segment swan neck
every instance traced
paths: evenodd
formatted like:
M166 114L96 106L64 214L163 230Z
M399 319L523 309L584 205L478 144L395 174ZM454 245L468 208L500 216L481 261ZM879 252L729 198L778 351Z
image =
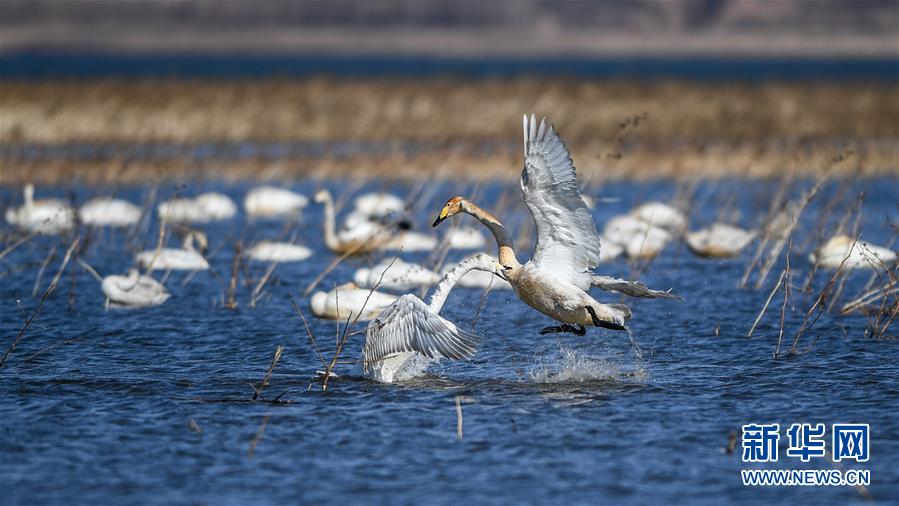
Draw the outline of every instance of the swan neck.
M500 263L504 266L516 268L520 266L515 254L511 237L508 231L500 221L491 214L471 202L467 202L463 210L477 219L488 228L493 235L498 247L498 258Z
M432 313L439 314L449 294L459 279L470 271L476 269L484 270L492 272L492 266L483 260L484 255L479 255L464 260L447 272L437 286L429 301L429 308Z
M323 199L324 211L323 230L325 243L327 247L333 251L339 249L339 242L336 236L336 220L334 204L330 194L326 193Z
M34 196L34 188L33 184L29 183L25 185L23 191L24 203L25 207L29 209L33 208Z

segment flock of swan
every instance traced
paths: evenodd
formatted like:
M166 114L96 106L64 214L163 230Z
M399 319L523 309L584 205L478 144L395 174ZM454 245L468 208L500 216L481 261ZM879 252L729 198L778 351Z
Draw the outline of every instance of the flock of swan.
M522 198L536 225L537 240L532 257L522 263L515 251L511 234L499 219L462 195L448 199L433 224L434 228L455 215L466 214L478 221L493 237L497 250L495 256L480 252L441 272L395 258L356 271L351 282L311 295L310 310L320 318L369 321L360 366L364 376L382 382L393 382L413 365L438 359L463 360L473 355L482 339L438 314L454 286L511 289L521 301L553 321L539 332L585 334L590 326L623 331L633 314L627 305L602 303L589 293L592 287L633 297L679 298L670 291L654 290L641 283L595 274L594 268L623 254L632 259L654 258L670 241L681 238L696 255L715 258L736 256L754 240L756 232L719 222L701 230L687 231L687 219L678 209L660 202L649 202L608 220L601 231L596 228L588 197L580 194L570 153L552 125L533 116L523 118L524 166L519 180ZM313 201L322 205L324 246L337 255L356 255L382 251L408 252L433 250L439 246L437 237L414 231L405 200L387 193L369 193L356 198L339 229L334 199L326 189L315 193ZM127 274L106 276L100 284L108 305L137 307L163 304L170 296L164 285L147 274L154 270L208 270L206 235L194 229L185 235L181 248L156 248L137 253L135 260L146 274L132 267ZM122 199L96 198L75 209L58 199L35 200L32 184L24 187L24 205L6 210L7 222L38 235L67 232L79 223L90 226L128 227L138 223L144 213L140 207ZM190 198L177 198L158 204L157 215L164 222L188 225L230 220L237 212L237 205L224 194L209 192ZM842 235L829 239L809 259L822 267L854 269L896 262L896 252ZM266 219L295 216L311 203L305 195L281 188L265 186L249 190L242 204L248 217ZM310 258L315 252L299 243L263 241L253 245L243 252L250 258L261 262L299 262ZM465 226L449 229L442 247L466 250L483 249L487 242L477 229ZM437 284L428 304L412 294L399 296L384 292L424 289Z

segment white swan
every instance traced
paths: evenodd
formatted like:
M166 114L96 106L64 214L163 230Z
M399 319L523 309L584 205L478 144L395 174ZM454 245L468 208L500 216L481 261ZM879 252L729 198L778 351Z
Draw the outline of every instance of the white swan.
M319 291L313 294L310 301L311 310L314 315L320 318L345 321L355 319L359 313L358 321L367 321L373 319L385 308L396 300L397 296L383 293L369 289L362 289L352 283L345 283L328 292Z
M157 213L160 219L176 223L203 223L226 220L231 218L237 213L237 207L231 199L223 194L212 192L207 192L192 198L177 198L158 204Z
M809 256L810 261L820 267L831 269L839 268L842 263L844 269L869 268L881 268L895 263L897 259L897 253L885 247L873 245L865 241L855 239L846 235L838 235L833 237L825 243Z
M297 214L308 205L309 199L304 195L288 190L271 186L262 186L250 190L244 198L244 208L247 214L252 217L271 218Z
M458 227L450 229L444 239L450 249L457 249L466 250L483 248L486 244L486 240L481 232L472 227ZM472 271L475 272L484 272L482 271Z
M81 222L87 225L100 227L104 226L119 227L125 227L130 226L136 223L140 220L142 213L142 209L138 206L126 200L103 197L99 197L90 200L81 206L79 210L79 215Z
M404 290L431 285L438 282L441 278L439 274L418 264L405 262L400 259L385 259L371 268L364 267L357 270L354 274L354 281L359 287L369 288L377 284L379 288L395 290Z
M412 294L401 296L368 324L362 357L362 371L364 376L379 382L388 383L401 378L405 366L418 356L429 359L447 358L456 360L469 358L475 353L477 344L481 339L478 335L460 328L438 314L456 282L465 274L474 269L494 273L497 268L495 260L486 254L479 254L465 260L450 270L439 283L428 304Z
M67 203L58 199L48 199L34 200L34 185L29 183L24 186L23 191L24 205L18 208L10 208L6 210L5 215L7 222L18 227L35 233L54 234L70 230L74 225L74 211Z
M407 207L405 201L391 193L368 193L356 197L353 202L353 208L346 216L344 220L344 229L352 229L360 226L367 222L390 226L396 226L402 230L412 229L412 221L407 215Z
M649 259L658 255L672 238L671 234L667 230L650 224L630 214L614 216L606 224L602 233L602 237L615 244L626 253L629 258L636 259Z
M306 260L313 254L312 250L304 246L289 243L269 241L260 241L247 250L245 254L249 258L253 260L267 262L294 262Z
M434 249L437 245L437 238L419 233L399 231L397 227L391 227L373 222L364 222L355 228L348 230L343 230L338 234L336 230L336 214L331 194L326 190L319 190L314 197L315 202L324 204L323 232L326 246L335 253L346 254L351 252L355 254L364 254L379 250L428 251Z
M690 250L701 257L724 258L736 256L751 242L756 235L756 231L748 231L741 228L723 223L715 223L708 227L700 230L687 233L685 237L685 241Z
M643 204L632 210L630 214L639 219L651 225L674 232L678 232L685 229L687 220L682 212L667 204L656 201L652 201Z
M631 315L629 308L621 304L602 304L586 293L592 285L605 287L615 280L634 292L651 297L672 297L669 293L650 290L623 281L595 276L591 271L600 261L600 240L592 217L577 189L575 169L567 149L551 125L547 127L544 119L538 126L533 116L524 118L525 161L520 182L524 200L536 224L538 237L533 258L524 265L520 264L515 255L510 234L496 218L474 204L461 197L450 198L434 223L435 227L450 216L463 212L473 216L484 224L493 234L499 250L499 263L503 266L502 275L513 287L521 300L546 315L564 324L545 328L540 333L571 332L581 335L586 332L585 326L597 326L621 330Z
M102 281L101 289L109 302L122 306L135 307L157 306L162 304L171 296L163 285L150 276L140 275L137 269L131 268L127 276L115 275L106 276Z
M207 270L209 266L208 262L200 252L196 251L194 243L196 241L202 251L208 246L206 236L202 232L192 231L185 236L182 249L167 248L148 250L139 253L136 258L138 262L142 267L153 270Z

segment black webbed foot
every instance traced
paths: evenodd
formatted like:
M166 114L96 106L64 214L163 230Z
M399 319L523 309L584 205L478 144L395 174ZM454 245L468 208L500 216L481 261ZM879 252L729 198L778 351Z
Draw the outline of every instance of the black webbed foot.
M559 326L550 326L545 328L540 331L540 334L543 335L553 333L571 333L580 336L586 335L586 328L581 325L573 326L568 324L564 324Z
M590 315L594 325L598 327L601 327L614 330L625 330L624 326L611 322L604 321L599 319L596 313L594 308L591 306L585 306L585 308Z

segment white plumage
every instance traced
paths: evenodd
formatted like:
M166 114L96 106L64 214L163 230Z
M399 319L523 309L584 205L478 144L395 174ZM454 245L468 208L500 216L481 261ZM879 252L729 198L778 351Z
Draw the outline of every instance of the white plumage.
M429 305L410 293L400 297L369 323L362 355L362 369L364 376L376 381L388 383L393 382L402 372L405 365L418 356L434 359L445 358L456 360L469 358L475 353L480 337L474 333L459 328L453 323L438 315L450 291L461 276L474 269L492 272L496 270L496 261L487 254L479 254L465 260L449 271L433 293Z
M228 197L220 193L208 192L193 198L177 198L158 204L157 213L160 219L176 223L205 223L230 219L236 214L237 208L233 201Z
M104 278L101 285L101 289L109 302L122 306L133 307L141 307L161 305L171 296L162 284L151 277L139 274L138 270L131 268L126 276L116 275L111 275Z
M152 270L206 270L210 267L203 255L195 249L194 241L198 242L201 249L205 249L207 240L204 233L193 231L186 235L181 249L169 248L162 248L158 250L147 250L140 253L136 257L140 266Z
M309 199L304 195L285 189L269 186L262 186L250 190L244 198L244 208L247 214L252 217L271 218L286 216L297 214L308 205Z
M364 267L357 270L354 274L354 281L359 287L368 288L376 285L380 288L396 290L403 290L426 286L436 283L442 278L439 274L418 264L409 263L399 259L385 259L371 268Z
M34 186L30 183L23 188L24 205L18 208L10 208L6 210L5 215L7 222L18 227L36 233L55 234L70 230L74 225L74 211L67 203L58 199L48 199L34 200Z
M85 225L96 226L127 227L136 223L141 219L142 211L140 207L126 200L103 197L99 197L90 200L80 207L79 212L80 219Z
M359 314L358 321L367 321L375 317L386 307L396 300L396 296L358 287L352 283L347 283L327 292L320 291L313 294L310 301L311 309L314 315L320 318L339 320L343 321L352 320Z
M823 268L836 269L843 265L843 269L872 268L881 268L892 265L897 259L897 253L887 248L873 245L865 241L855 239L845 235L838 235L833 237L817 249L809 258L811 262Z
M289 243L269 241L260 241L246 251L246 256L253 260L267 262L294 262L306 260L313 255L312 250L304 246Z

